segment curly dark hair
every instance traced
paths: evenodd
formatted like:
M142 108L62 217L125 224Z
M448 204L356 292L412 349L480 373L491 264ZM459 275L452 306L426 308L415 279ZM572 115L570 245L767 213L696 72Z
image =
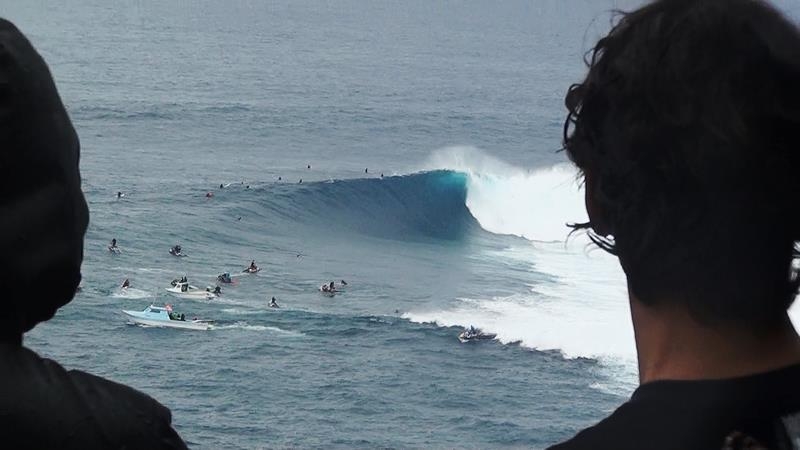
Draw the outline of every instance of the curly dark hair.
M584 175L591 220L573 227L587 230L595 244L619 257L631 290L643 304L682 303L702 322L721 320L767 324L783 316L794 299L800 284L793 262L798 256L796 243L800 237L800 81L800 30L769 5L759 0L659 0L631 13L620 13L618 22L587 56L588 74L582 83L571 86L564 100L569 111L564 127L564 149Z

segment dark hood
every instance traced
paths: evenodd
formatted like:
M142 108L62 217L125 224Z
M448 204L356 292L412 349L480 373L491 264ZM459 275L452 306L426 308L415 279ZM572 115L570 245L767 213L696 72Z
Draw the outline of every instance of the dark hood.
M0 286L2 310L0 314L0 340L17 339L39 322L49 320L59 308L71 300L81 279L80 272L83 250L83 238L88 222L88 209L81 190L79 168L79 140L59 96L47 65L30 43L14 25L0 18Z

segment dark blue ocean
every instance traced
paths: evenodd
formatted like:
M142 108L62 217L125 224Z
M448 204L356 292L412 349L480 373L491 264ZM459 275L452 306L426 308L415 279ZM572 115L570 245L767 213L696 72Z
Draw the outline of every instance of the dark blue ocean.
M172 410L175 427L193 449L310 448L544 448L599 420L623 402L636 386L635 354L623 275L612 258L588 246L584 237L567 238L565 223L585 219L577 177L560 150L566 88L584 74L583 55L610 24L610 9L634 7L638 2L563 0L485 2L477 1L224 1L84 0L80 1L2 0L0 14L16 23L46 58L81 139L83 187L92 212L83 265L83 290L50 321L27 335L24 343L46 357L132 386L158 399ZM142 309L152 302L217 322L211 331L190 331L130 326L120 310ZM171 280L184 275L200 287L211 286L222 271L236 274L236 286L222 285L223 297L208 301L182 300L165 292ZM469 324L497 334L497 340L461 344L456 335ZM347 280L347 290L330 299L317 292L322 282ZM264 269L256 275L239 274L252 259ZM179 243L189 257L175 259L166 250ZM122 254L107 252L110 239L117 238ZM795 3L788 0L780 5L799 17ZM282 308L266 307L273 295ZM128 277L131 289L118 287Z

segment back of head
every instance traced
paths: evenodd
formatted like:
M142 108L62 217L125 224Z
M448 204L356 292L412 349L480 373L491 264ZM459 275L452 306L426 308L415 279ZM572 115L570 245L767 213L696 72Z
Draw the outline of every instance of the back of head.
M53 80L45 63L28 41L12 24L0 18L0 166L4 175L0 178L0 289L5 300L0 317L0 340L17 340L37 323L51 318L58 308L70 301L80 280L84 233L88 222L88 210L81 190L78 166L79 144L77 136L56 90Z
M593 49L585 82L572 86L566 98L569 114L565 127L565 150L585 175L591 222L581 225L600 246L618 255L633 293L645 304L672 302L687 307L700 321L728 321L767 324L782 316L795 297L798 285L797 271L792 267L796 241L800 238L799 177L800 158L800 32L776 10L759 0L659 0L627 15Z

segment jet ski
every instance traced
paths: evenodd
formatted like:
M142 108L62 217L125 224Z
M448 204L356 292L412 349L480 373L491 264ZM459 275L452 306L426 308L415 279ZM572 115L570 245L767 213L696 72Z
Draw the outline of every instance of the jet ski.
M464 343L472 341L486 340L490 340L495 339L497 335L494 333L484 333L481 329L471 326L466 328L459 334L458 338L460 342Z
M253 274L258 272L262 269L260 267L252 268L253 267L249 267L245 269L241 272L246 273Z
M337 291L335 289L333 290L330 289L329 284L324 284L319 287L319 289L320 293L324 296L329 297L334 297Z
M230 274L226 272L217 276L217 282L227 284L235 284L236 280L233 279Z
M108 246L108 249L110 253L115 254L119 254L121 253L121 249L117 246Z
M169 253L174 256L179 257L183 257L187 256L186 254L182 252L182 250L180 246L176 246L169 249Z

